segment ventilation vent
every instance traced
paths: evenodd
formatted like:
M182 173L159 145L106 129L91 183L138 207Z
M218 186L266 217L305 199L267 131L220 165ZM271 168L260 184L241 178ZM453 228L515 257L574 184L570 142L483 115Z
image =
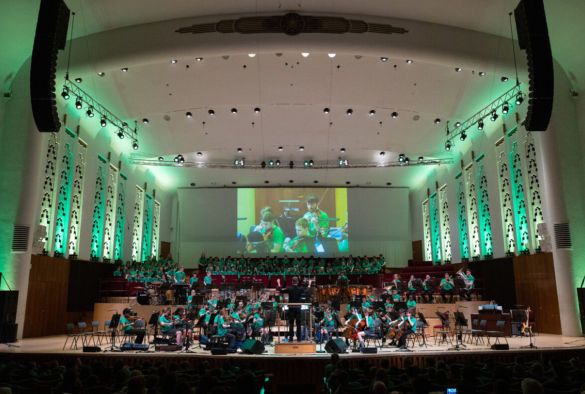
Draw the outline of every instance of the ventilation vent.
M556 247L559 249L569 249L572 247L569 227L569 223L557 223L559 224L554 224L554 228Z
M29 226L24 226L14 225L14 231L12 245L12 251L19 252L23 252L27 251L28 247L29 233Z

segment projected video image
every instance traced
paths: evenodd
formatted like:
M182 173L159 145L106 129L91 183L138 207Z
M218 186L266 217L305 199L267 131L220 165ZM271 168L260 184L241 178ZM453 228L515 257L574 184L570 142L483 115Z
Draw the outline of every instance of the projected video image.
M325 255L349 251L347 201L347 188L279 188L251 189L237 189L237 229L241 252L262 255L269 255L283 253L300 253Z

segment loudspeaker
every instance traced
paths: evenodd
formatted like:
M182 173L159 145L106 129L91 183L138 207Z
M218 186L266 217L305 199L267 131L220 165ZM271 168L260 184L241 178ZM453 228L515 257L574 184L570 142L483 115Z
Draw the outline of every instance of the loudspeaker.
M325 350L329 353L345 353L347 348L347 346L344 340L339 338L335 338L337 339L332 339L327 342L325 346Z
M14 324L16 320L16 316L18 299L18 291L0 291L0 324L8 323L9 324Z
M509 345L507 344L493 344L491 347L492 350L509 350Z
M528 108L525 128L529 131L544 131L548 126L552 112L554 89L554 75L552 55L543 0L521 0L514 12L520 49L526 49L529 76L529 93Z
M147 351L149 347L148 345L138 344L136 343L126 342L122 344L121 349L123 351L137 350L142 351Z
M83 346L83 352L100 352L102 351L100 347L96 346Z
M181 350L181 345L175 344L155 344L155 351L173 352L174 351Z
M69 10L63 0L41 0L31 60L30 85L31 102L34 120L39 131L44 132L58 132L61 126L57 112L55 90L55 76L57 64L57 51L65 48L66 38L69 21Z
M581 287L582 288L577 288L578 302L579 305L580 317L582 332L585 333L585 288Z
M217 348L212 348L211 350L211 354L214 355L227 355L227 348L221 347Z
M377 347L365 347L361 349L361 352L365 354L377 354Z
M13 323L3 323L1 324L0 325L0 343L12 343L16 342L17 338L17 333L18 325Z
M264 351L265 347L263 343L259 341L252 339L248 339L242 344L241 348L244 353L249 354L262 354Z

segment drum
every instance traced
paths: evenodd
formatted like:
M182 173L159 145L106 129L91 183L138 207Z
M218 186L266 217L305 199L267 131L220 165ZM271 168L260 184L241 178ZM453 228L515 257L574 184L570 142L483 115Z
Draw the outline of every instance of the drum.
M141 305L148 305L149 303L149 297L147 293L145 292L140 292L142 293L138 293L136 297L137 303Z

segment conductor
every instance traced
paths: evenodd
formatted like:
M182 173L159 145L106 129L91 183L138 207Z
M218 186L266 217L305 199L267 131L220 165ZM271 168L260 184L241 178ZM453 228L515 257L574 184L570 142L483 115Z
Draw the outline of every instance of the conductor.
M296 321L296 325L297 341L301 341L301 310L300 306L289 306L288 312L289 328L289 340L293 341L295 321ZM303 295L304 289L298 286L299 282L299 278L295 275L292 279L292 286L287 287L281 289L281 292L289 294L289 303L298 303L302 302Z

